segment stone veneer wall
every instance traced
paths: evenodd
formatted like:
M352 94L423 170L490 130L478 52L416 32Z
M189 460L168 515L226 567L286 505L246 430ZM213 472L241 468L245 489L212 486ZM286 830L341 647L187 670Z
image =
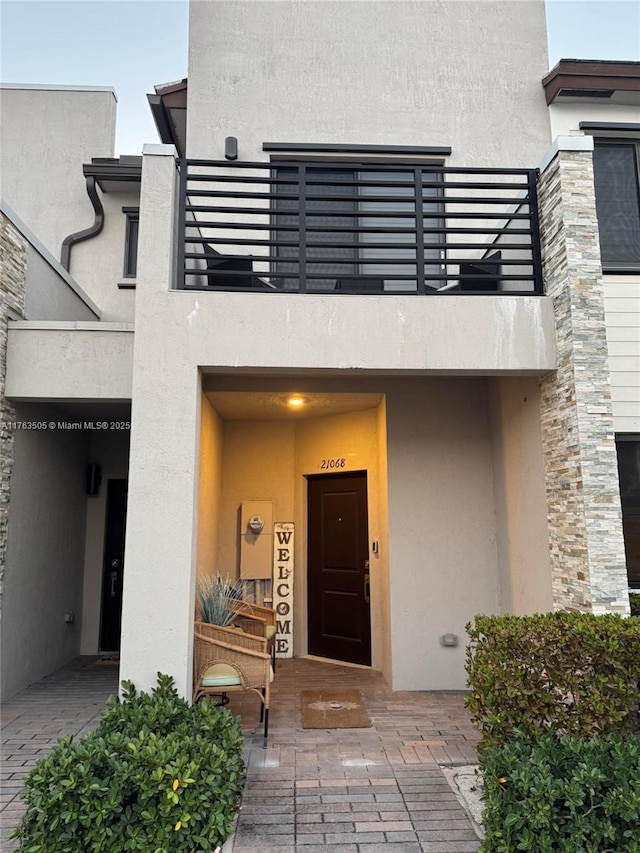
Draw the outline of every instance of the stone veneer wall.
M8 324L8 315L23 316L25 300L27 255L27 242L4 213L0 212L0 608L2 601L2 592L4 575L8 517L11 487L11 479L13 460L13 433L9 425L16 421L16 410L4 397L5 384Z
M596 215L591 150L560 150L542 173L539 185L539 201L544 279L547 294L553 298L557 328L558 370L541 379L541 418L545 464L553 594L555 609L629 613L627 582L608 363L598 229Z

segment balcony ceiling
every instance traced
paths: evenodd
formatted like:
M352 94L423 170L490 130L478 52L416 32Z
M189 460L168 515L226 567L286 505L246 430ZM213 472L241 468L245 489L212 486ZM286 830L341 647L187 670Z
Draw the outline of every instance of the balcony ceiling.
M303 398L303 406L292 408L287 401L296 394L296 389L293 385L290 392L244 392L214 391L204 392L207 398L222 420L228 421L245 420L279 420L304 419L330 416L355 412L376 408L382 400L382 395L375 393L301 393L297 395Z

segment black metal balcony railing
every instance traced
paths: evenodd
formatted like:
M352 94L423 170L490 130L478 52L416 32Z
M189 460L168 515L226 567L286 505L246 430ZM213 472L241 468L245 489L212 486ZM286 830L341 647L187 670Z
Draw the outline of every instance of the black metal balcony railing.
M186 289L332 293L406 293L541 294L542 285L536 190L537 170L515 169L452 168L403 162L305 162L231 163L227 161L182 160L180 166L180 200L178 286Z

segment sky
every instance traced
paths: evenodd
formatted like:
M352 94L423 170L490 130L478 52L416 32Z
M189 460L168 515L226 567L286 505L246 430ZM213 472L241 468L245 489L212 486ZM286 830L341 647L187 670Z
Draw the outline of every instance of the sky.
M143 143L159 141L145 95L154 91L154 86L187 77L188 0L0 0L0 80L4 82L112 86L118 94L118 117L116 153L140 154ZM550 68L561 58L640 60L640 0L547 0Z

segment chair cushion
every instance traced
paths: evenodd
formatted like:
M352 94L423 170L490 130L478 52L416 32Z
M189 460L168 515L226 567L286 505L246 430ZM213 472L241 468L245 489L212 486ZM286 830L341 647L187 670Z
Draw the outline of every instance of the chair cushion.
M276 626L272 625L267 625L265 628L265 635L267 640L268 640L272 639L275 635L276 631Z
M218 663L209 667L205 672L201 682L202 687L222 687L239 686L243 683L238 673L231 665L224 663Z
M230 665L222 662L210 666L205 672L201 682L201 686L206 687L223 687L240 686L242 682L238 672ZM270 682L274 681L274 673L272 667L270 667Z

